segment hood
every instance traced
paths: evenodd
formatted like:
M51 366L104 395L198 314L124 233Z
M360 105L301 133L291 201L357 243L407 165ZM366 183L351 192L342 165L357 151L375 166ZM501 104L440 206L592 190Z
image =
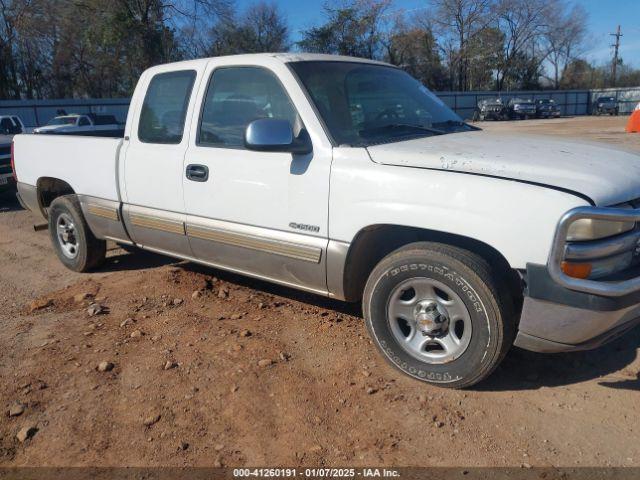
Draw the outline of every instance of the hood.
M640 155L604 144L520 134L511 134L480 131L473 131L417 139L367 147L373 162L382 164L484 175L545 185L550 187L572 191L588 197L597 205L606 206L640 198Z

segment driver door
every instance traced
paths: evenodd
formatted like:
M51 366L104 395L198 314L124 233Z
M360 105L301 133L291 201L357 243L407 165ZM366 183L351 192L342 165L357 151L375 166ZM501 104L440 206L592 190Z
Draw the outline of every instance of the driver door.
M309 117L309 105L304 103L301 110L293 99L306 102L301 91L287 92L278 75L288 75L289 84L294 81L284 64L279 74L266 66L228 65L217 67L215 60L210 63L205 79L209 84L201 93L201 113L193 121L197 126L197 132L187 151L183 174L185 206L187 217L186 229L193 254L197 259L223 268L326 294L325 260L328 234L328 204L331 149L316 137L313 153L303 155L281 152L261 152L248 150L244 144L244 133L250 122L260 118L275 118L288 120L297 132L316 119Z

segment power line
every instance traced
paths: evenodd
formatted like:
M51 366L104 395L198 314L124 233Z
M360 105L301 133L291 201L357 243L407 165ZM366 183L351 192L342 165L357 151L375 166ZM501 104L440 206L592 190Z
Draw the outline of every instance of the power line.
M615 44L611 45L614 49L614 55L612 65L612 86L615 86L616 82L616 75L618 60L618 56L620 43L620 39L623 35L621 31L620 25L618 25L616 33L609 34L616 37Z

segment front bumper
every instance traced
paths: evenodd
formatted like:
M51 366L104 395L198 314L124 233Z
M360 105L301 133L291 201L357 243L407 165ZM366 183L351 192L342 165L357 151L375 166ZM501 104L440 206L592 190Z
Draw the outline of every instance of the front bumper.
M637 260L640 246L638 230L596 241L582 242L567 242L567 232L572 222L586 218L608 221L640 222L640 209L580 207L567 212L558 223L547 265L527 264L525 297L515 345L534 351L553 352L592 349L623 334L629 329L640 323L640 265ZM624 269L600 278L579 279L567 275L561 267L565 259L586 259L595 264L628 255L632 258Z
M550 276L546 266L528 264L527 269L527 289L524 301L515 345L528 350L547 353L556 352L586 350L596 348L622 335L640 323L640 292L636 292L620 297L608 297L570 290L556 283Z

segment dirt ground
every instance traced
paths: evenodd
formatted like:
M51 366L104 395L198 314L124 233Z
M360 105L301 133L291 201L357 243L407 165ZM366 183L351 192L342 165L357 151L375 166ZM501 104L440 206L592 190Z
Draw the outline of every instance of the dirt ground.
M544 355L513 349L490 380L471 390L453 391L425 385L399 374L382 360L368 338L357 307L143 252L131 253L112 247L106 267L94 274L76 274L65 269L55 257L46 232L33 232L33 216L21 209L9 193L0 198L0 466L354 466L375 465L418 466L640 466L640 359L640 329L594 352ZM622 133L626 118L599 117L481 124L489 130L513 130L602 140L640 150L640 137ZM90 317L88 307L95 301L106 310ZM22 430L29 438L21 443L15 436ZM108 371L97 371L102 361Z

